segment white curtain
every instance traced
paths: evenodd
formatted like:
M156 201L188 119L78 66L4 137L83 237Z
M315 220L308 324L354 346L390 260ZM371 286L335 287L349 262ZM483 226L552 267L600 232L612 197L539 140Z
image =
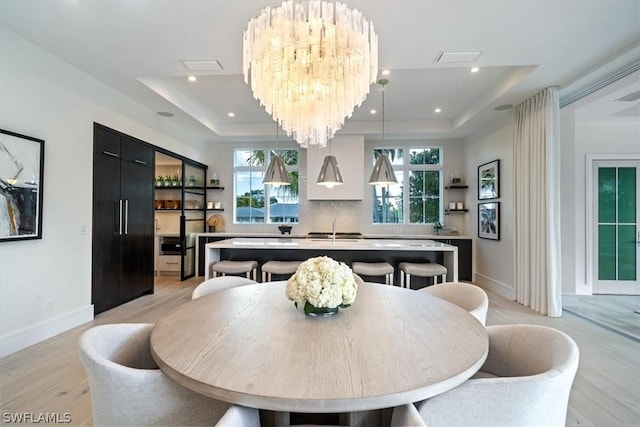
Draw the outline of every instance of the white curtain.
M518 302L550 317L559 317L562 313L561 293L560 202L560 188L559 96L557 87L549 87L515 108L514 174L515 178L515 243L516 249L515 276L516 298Z

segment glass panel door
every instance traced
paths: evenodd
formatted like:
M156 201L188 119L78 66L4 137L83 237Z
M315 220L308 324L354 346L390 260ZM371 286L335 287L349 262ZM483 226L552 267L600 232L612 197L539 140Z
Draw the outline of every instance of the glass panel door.
M639 276L640 254L640 197L638 196L640 179L640 161L596 161L594 165L595 181L597 185L595 198L596 222L595 268L594 293L640 294L640 280Z
M197 241L196 237L196 233L201 233L205 231L206 188L206 168L184 162L183 189L183 206L181 220L181 236L183 240L182 265L182 270L181 279L185 280L195 275L195 250Z

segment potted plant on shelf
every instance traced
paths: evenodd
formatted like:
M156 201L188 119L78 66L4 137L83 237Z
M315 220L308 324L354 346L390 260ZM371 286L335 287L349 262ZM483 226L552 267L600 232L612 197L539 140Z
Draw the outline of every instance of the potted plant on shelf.
M194 175L191 175L189 178L189 185L193 187L194 186L196 185L196 179Z
M157 186L155 187L161 187L165 185L165 180L163 176L159 175L156 179L155 185Z
M164 186L171 186L172 181L172 177L170 175L166 175L164 179Z
M172 179L172 186L180 186L180 177L178 175L174 175Z
M439 221L435 221L433 225L433 229L435 234L438 235L441 229L442 229L442 225Z

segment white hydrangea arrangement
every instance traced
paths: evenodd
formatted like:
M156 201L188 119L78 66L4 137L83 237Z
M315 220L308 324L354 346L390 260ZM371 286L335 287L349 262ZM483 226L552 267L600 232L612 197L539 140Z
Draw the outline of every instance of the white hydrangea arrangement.
M351 269L345 264L326 256L321 256L306 260L299 265L295 274L288 279L286 289L286 297L295 302L297 307L304 307L305 314L310 314L317 308L327 308L348 307L354 302L357 292L357 285Z

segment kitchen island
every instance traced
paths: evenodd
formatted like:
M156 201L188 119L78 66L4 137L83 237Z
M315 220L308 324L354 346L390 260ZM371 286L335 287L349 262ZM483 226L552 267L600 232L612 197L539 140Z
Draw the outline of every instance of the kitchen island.
M386 261L393 265L396 270L396 277L393 283L400 283L397 279L399 273L398 266L399 262L436 262L447 266L447 281L458 282L458 250L456 246L430 240L376 239L307 239L285 238L233 238L205 244L205 279L210 278L210 267L212 263L222 260L255 260L261 265L265 262L271 260L305 260L312 257L325 255L345 263L350 266L354 261L371 262Z

